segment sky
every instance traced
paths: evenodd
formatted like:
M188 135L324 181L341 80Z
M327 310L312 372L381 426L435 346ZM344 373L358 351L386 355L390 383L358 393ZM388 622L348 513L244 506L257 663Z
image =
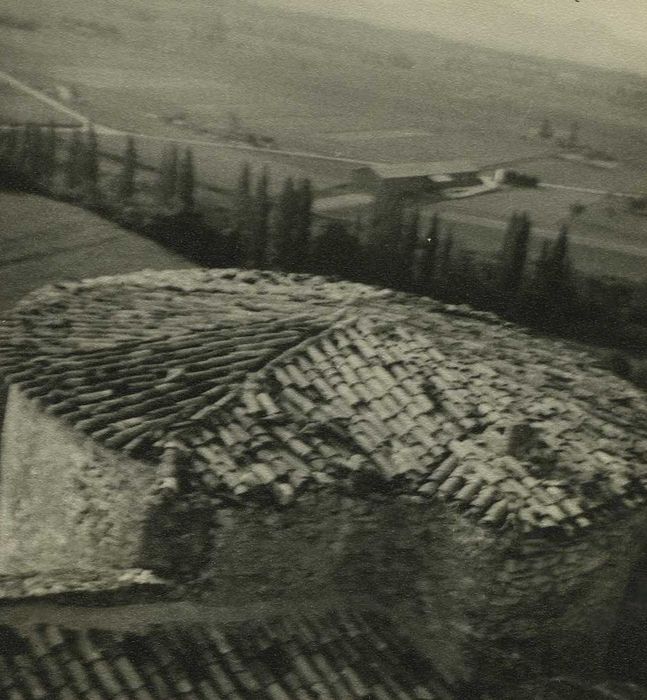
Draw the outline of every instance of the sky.
M260 0L264 4L280 5L285 8L363 20L395 27L426 30L450 38L487 45L491 47L580 61L615 68L619 67L647 73L647 0L517 0Z

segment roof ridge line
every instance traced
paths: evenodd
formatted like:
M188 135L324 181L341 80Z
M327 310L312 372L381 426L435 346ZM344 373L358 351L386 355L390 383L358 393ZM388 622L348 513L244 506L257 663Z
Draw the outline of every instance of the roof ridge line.
M331 315L329 324L318 333L308 336L295 345L280 353L258 370L248 374L242 382L233 390L211 405L202 409L189 417L187 421L192 421L200 420L223 408L242 395L242 391L257 383L259 379L280 362L297 354L314 342L340 327L340 321L347 315L350 310L346 307ZM167 437L166 442L184 431L185 426L172 431L171 435ZM352 322L357 317L353 316L345 322ZM325 322L324 316L321 321Z

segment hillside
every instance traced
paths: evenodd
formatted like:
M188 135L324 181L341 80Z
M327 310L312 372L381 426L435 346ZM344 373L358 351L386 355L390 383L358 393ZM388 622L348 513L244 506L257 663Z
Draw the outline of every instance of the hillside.
M0 311L5 311L26 293L45 284L86 277L135 271L143 268L162 269L173 267L191 267L190 263L153 242L124 230L109 222L79 208L34 196L3 193L0 198Z
M468 41L491 48L547 57L573 60L586 63L639 70L647 64L647 55L642 44L640 33L629 31L619 37L614 30L614 23L605 20L604 15L596 16L586 4L565 3L561 0L544 0L539 6L535 3L511 2L507 0L490 0L486 3L475 3L470 0L435 0L432 5L426 0L407 0L403 2L370 1L349 3L342 0L329 0L324 4L315 0L257 0L258 4L271 5L323 15L357 19L368 18L376 24L429 31L446 38ZM631 17L631 2L624 1L616 10L616 16ZM639 24L642 8L634 2L633 20ZM456 22L457 16L461 16L462 22Z
M469 152L474 159L491 162L544 152L546 147L526 140L527 133L547 113L562 127L579 118L594 143L640 163L647 159L644 112L637 107L618 105L617 92L621 85L639 92L645 88L640 79L560 62L511 55L422 33L378 27L359 22L294 13L246 2L123 2L66 0L44 10L38 1L7 0L7 12L38 22L35 31L20 31L0 25L4 69L45 88L61 83L77 87L84 110L99 124L167 135L188 134L187 127L167 124L176 115L209 133L228 126L232 112L246 128L274 137L283 146L300 147L367 160L402 160L417 155L426 159L450 158ZM359 132L359 141L347 136Z

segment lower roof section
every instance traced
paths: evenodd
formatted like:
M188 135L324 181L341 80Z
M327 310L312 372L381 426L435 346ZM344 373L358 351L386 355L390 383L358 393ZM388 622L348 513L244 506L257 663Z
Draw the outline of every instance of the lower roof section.
M182 698L202 700L253 698L275 700L313 699L348 700L359 698L379 700L444 700L451 697L430 664L380 613L340 609L314 613L294 612L271 617L216 622L208 617L201 622L173 623L161 622L131 631L125 629L75 628L66 624L0 624L0 697L13 700L86 698L134 700L178 700Z

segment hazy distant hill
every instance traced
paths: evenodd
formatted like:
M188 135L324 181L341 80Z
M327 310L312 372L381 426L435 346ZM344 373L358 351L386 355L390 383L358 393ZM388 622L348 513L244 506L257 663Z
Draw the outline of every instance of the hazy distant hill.
M618 37L609 26L586 16L587 8L570 0L543 0L534 6L508 0L489 0L478 2L471 0L403 0L397 3L379 2L375 0L285 0L255 0L260 5L273 5L296 11L363 20L388 26L428 31L443 37L479 44L501 50L544 56L642 72L647 72L647 44L639 40L640 32L635 28L629 37ZM635 20L640 26L641 17L640 13Z
M231 114L254 133L272 137L283 147L367 160L445 159L464 156L490 163L521 157L540 148L525 137L547 116L559 130L575 121L582 122L582 136L592 145L632 161L647 162L646 114L642 106L647 89L644 79L560 61L515 55L422 31L422 21L416 31L311 13L313 0L290 0L290 10L274 5L288 0L62 0L45 4L40 0L3 0L3 13L35 23L34 31L19 31L0 24L3 69L43 88L72 84L82 97L84 114L98 123L146 134L153 131L169 136L215 133L231 124ZM479 22L468 22L448 0L431 0L439 33L449 34L452 24L459 26L463 40L470 27L523 44L533 25L538 42L542 20L525 13L502 17L504 0L478 3ZM343 7L338 0L326 1L327 10L341 15ZM352 1L352 11L375 4L377 0ZM186 127L167 126L180 115ZM597 42L588 41L592 49L602 50ZM363 19L380 19L364 11ZM403 0L405 8L415 0Z

